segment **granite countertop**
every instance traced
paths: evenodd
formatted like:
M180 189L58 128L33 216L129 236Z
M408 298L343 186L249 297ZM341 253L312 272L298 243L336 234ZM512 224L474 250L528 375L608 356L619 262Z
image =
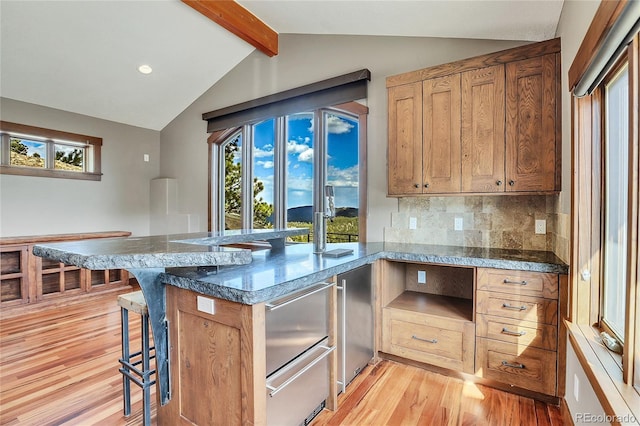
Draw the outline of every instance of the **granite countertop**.
M221 266L217 273L207 273L196 268L170 268L160 278L165 283L211 296L246 304L255 304L279 297L363 265L381 259L463 266L508 269L566 274L569 267L551 252L410 244L394 243L345 243L343 244L328 244L328 249L343 248L354 250L352 254L342 257L334 258L313 254L313 244L294 244L277 253L267 250L253 252L251 264L246 266Z
M273 251L283 250L286 237L308 234L308 229L300 228L278 229L235 230L216 232L206 232L140 237L94 239L69 242L35 245L33 251L35 255L94 270L108 269L157 268L187 266L243 265L252 262L251 250L223 246L223 245L253 241L266 241L270 243Z

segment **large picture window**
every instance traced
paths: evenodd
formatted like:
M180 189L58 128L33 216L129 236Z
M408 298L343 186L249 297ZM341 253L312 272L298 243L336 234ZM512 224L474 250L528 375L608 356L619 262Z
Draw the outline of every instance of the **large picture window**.
M313 212L325 210L324 185L333 185L335 195L336 217L327 224L329 242L350 242L361 241L361 204L360 187L364 170L360 162L366 143L360 130L364 106L350 102L337 108L325 108L271 118L220 133L219 137L212 139L212 176L222 177L212 189L212 230L284 227L306 227L313 230ZM300 237L298 241L311 241L314 235Z

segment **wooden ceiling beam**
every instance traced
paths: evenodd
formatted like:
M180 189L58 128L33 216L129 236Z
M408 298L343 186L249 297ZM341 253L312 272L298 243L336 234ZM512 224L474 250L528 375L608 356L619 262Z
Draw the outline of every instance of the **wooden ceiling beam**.
M278 54L278 34L262 21L241 5L234 1L228 0L182 0L183 2L204 15L229 31L252 45L270 57L274 56Z

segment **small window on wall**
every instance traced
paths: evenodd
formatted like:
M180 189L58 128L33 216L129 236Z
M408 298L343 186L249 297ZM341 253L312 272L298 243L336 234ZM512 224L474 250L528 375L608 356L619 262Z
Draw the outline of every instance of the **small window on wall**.
M102 143L101 138L0 121L0 174L91 180L101 180L100 151Z

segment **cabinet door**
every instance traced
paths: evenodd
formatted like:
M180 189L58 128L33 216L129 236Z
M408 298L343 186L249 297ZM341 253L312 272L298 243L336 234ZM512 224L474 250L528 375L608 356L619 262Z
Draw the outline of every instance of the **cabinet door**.
M420 81L417 83L388 88L388 191L389 195L416 194L422 194L422 85Z
M504 192L504 181L505 154L504 123L505 94L504 65L499 65L466 72L462 74L462 185L462 192Z
M506 167L507 191L557 191L556 182L556 93L556 56L551 54L535 58L510 63L506 65Z
M460 138L461 116L460 73L448 76L423 81L423 110L424 115L423 128L423 193L451 193L460 192L461 158L461 142Z

